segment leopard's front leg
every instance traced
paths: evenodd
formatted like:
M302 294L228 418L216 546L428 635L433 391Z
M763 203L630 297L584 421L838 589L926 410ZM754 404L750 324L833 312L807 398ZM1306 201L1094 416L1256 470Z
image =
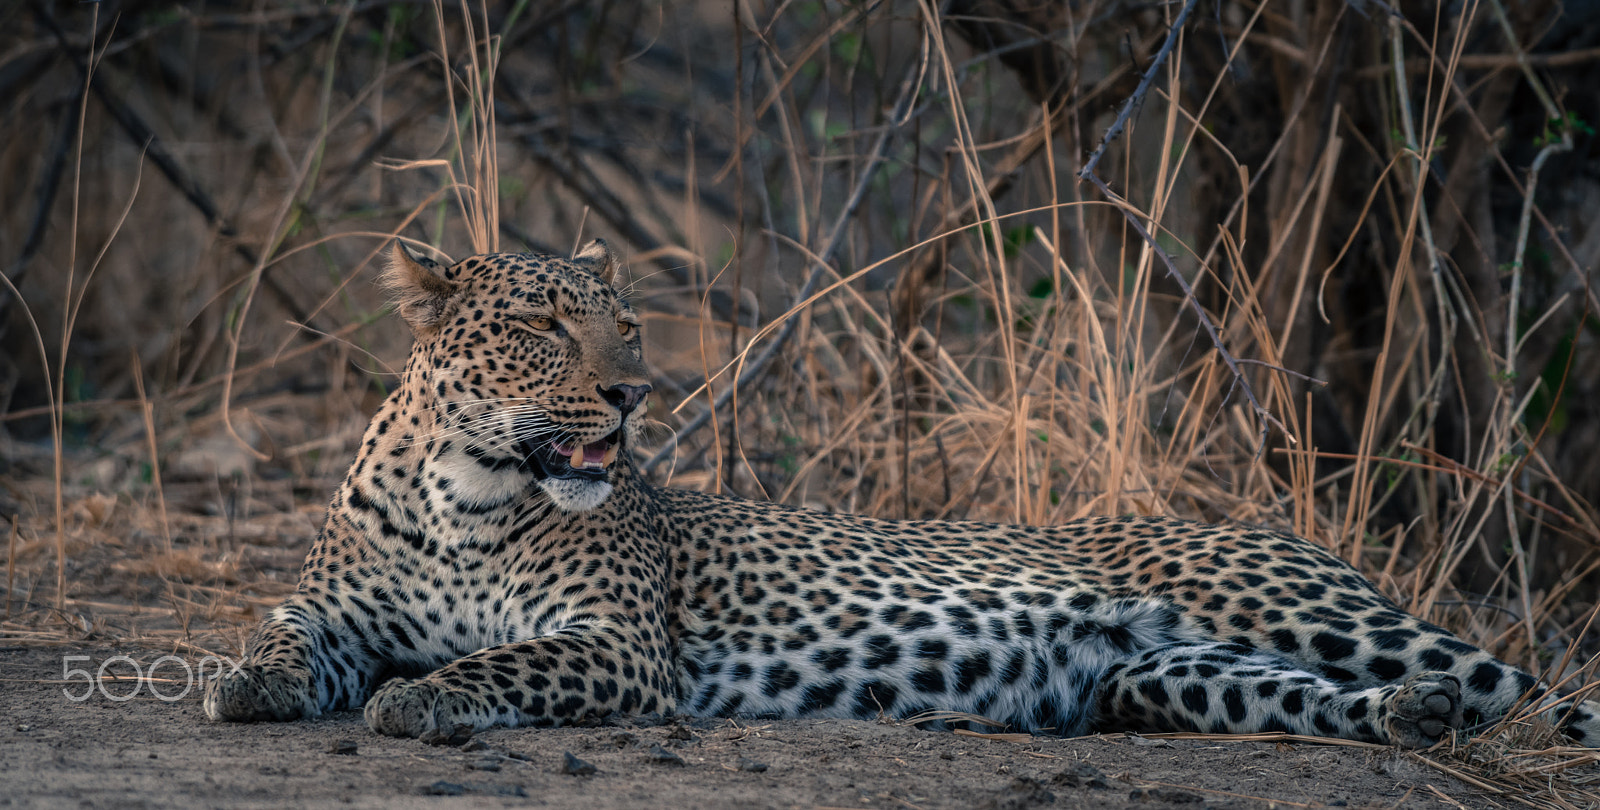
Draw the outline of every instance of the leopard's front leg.
M603 625L566 629L554 635L489 647L453 662L421 678L392 680L379 688L365 706L365 717L371 730L391 736L422 737L464 730L477 731L493 726L560 725L615 713L633 715L672 711L677 703L663 647L648 646L619 627Z
M210 719L224 722L287 721L318 716L324 711L357 707L371 691L375 666L368 651L296 597L275 609L250 638L243 663L236 668L225 668L218 677L206 682L202 707Z

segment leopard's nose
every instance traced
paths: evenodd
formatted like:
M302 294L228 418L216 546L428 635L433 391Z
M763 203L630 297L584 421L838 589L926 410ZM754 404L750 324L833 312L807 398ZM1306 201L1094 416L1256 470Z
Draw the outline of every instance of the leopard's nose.
M606 388L596 387L601 396L619 410L624 418L628 416L646 397L651 390L649 385L636 385L620 384Z

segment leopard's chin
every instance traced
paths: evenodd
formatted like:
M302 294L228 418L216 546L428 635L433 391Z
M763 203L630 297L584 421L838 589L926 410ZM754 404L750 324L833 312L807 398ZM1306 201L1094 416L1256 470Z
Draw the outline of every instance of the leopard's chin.
M540 488L552 498L558 508L570 512L586 512L597 508L605 502L613 492L614 486L608 481L585 477L547 478L537 481Z

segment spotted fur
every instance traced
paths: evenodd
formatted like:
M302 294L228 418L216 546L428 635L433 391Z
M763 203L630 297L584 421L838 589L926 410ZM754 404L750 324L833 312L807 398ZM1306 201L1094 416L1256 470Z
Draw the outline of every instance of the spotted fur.
M1431 745L1468 720L1499 718L1536 684L1532 677L1398 608L1345 563L1302 539L1273 531L1153 518L1094 518L1046 528L953 522L890 522L653 487L636 475L630 456L648 387L634 314L612 288L616 260L596 241L571 260L527 255L478 256L444 268L398 247L386 278L418 339L401 384L375 416L291 596L260 625L239 673L208 683L204 710L216 720L289 720L361 706L372 729L400 737L663 712L790 717L908 717L933 709L974 713L1022 730L1069 735L1098 730L1253 732L1276 730L1411 746ZM1600 705L1565 705L1563 727L1579 744L1600 744Z

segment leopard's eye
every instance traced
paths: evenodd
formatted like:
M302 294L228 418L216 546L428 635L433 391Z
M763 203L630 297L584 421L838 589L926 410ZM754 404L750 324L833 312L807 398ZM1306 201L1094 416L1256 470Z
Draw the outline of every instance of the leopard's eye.
M630 322L618 320L617 325L617 329L620 336L626 338L633 334L636 329L636 325Z
M526 319L526 323L533 329L537 331L544 332L554 331L557 327L556 321L551 317L547 315L536 315Z

